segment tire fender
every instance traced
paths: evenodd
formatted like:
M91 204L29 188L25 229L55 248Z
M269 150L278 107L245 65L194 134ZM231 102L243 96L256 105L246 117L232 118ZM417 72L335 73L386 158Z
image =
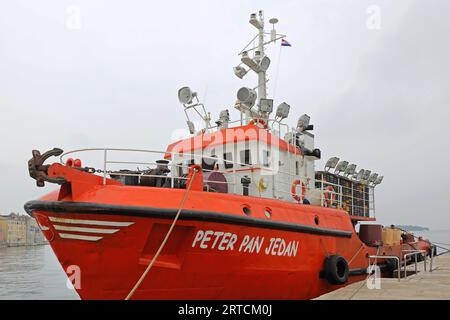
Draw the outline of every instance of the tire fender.
M324 263L324 267L323 274L326 280L331 284L336 285L340 285L344 284L348 281L349 273L349 267L347 261L342 256L338 255L331 255L325 259Z

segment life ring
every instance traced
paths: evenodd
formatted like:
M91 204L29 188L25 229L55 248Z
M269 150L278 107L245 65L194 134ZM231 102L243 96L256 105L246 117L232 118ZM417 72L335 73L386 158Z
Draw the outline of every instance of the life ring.
M263 119L259 118L255 119L253 119L248 123L251 125L255 125L261 128L266 129L268 128L267 122Z
M327 207L329 207L334 204L336 197L336 193L335 195L334 189L332 186L328 186L325 188L324 197L324 203L325 203Z
M335 285L340 285L344 284L348 281L349 273L349 267L347 261L342 256L338 255L333 255L325 258L324 264L323 275L328 282Z
M306 189L305 184L304 184L299 180L294 180L291 187L291 191L292 197L298 202L302 202L305 197ZM296 189L297 185L301 185L302 192L299 196L296 192Z

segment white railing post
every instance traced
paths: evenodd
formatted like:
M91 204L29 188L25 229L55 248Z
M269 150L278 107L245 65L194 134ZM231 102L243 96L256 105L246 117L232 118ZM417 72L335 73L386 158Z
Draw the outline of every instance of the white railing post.
M107 151L108 151L105 147L104 151L103 172L103 185L106 185L106 178L107 162Z

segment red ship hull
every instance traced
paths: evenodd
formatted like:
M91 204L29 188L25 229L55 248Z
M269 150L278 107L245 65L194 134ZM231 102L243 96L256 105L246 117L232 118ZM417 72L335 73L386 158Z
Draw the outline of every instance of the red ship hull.
M360 241L348 213L340 210L237 195L191 191L184 206L179 219L167 243L150 272L133 295L133 299L310 299L336 289L341 286L330 284L321 274L327 256L339 254L349 262L350 275L347 284L363 279L368 263L368 256L376 253L376 248L367 246ZM27 211L33 214L37 220L63 268L72 278L74 270L79 270L78 293L82 299L125 299L152 259L168 230L186 190L110 185L87 184L82 185L72 182L71 193L61 190L26 205ZM383 248L378 254L401 256L401 250L414 248L421 249L428 244L424 242ZM62 169L79 177L95 176L58 165L57 169ZM251 209L251 214L247 215L242 211L243 205ZM271 210L270 218L264 214L266 210Z

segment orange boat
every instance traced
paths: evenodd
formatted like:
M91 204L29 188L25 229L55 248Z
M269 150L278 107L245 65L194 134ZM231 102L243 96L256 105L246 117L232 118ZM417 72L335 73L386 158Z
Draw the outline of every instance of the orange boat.
M180 88L179 97L187 116L191 136L173 143L164 151L101 148L78 150L65 153L56 148L43 154L34 149L28 172L41 188L47 182L60 185L58 190L25 204L26 211L36 219L57 257L82 299L310 299L367 277L368 267L378 266L384 275L391 276L394 270L412 262L411 256L422 258L434 253L430 242L393 228L386 228L374 223L374 190L383 177L362 168L358 173L355 165L334 157L328 161L323 171L315 171L315 162L321 158L321 151L314 146L313 128L307 115L301 116L296 127L291 128L282 122L289 114L289 104L281 103L272 119L273 100L266 98L266 71L271 61L264 53L264 47L285 37L272 32L270 41L264 42L264 13L251 14L250 23L258 29L259 46L241 51L241 65L235 68L236 75L241 78L250 70L258 74L258 92L244 86L238 92L235 106L242 116L238 121L230 122L228 110L222 111L215 125L211 125L210 115L189 87ZM197 130L188 115L192 111L201 117L204 127ZM49 165L44 162L52 156L60 156L60 161ZM89 155L96 152L101 155L97 160ZM132 166L151 166L144 170Z

